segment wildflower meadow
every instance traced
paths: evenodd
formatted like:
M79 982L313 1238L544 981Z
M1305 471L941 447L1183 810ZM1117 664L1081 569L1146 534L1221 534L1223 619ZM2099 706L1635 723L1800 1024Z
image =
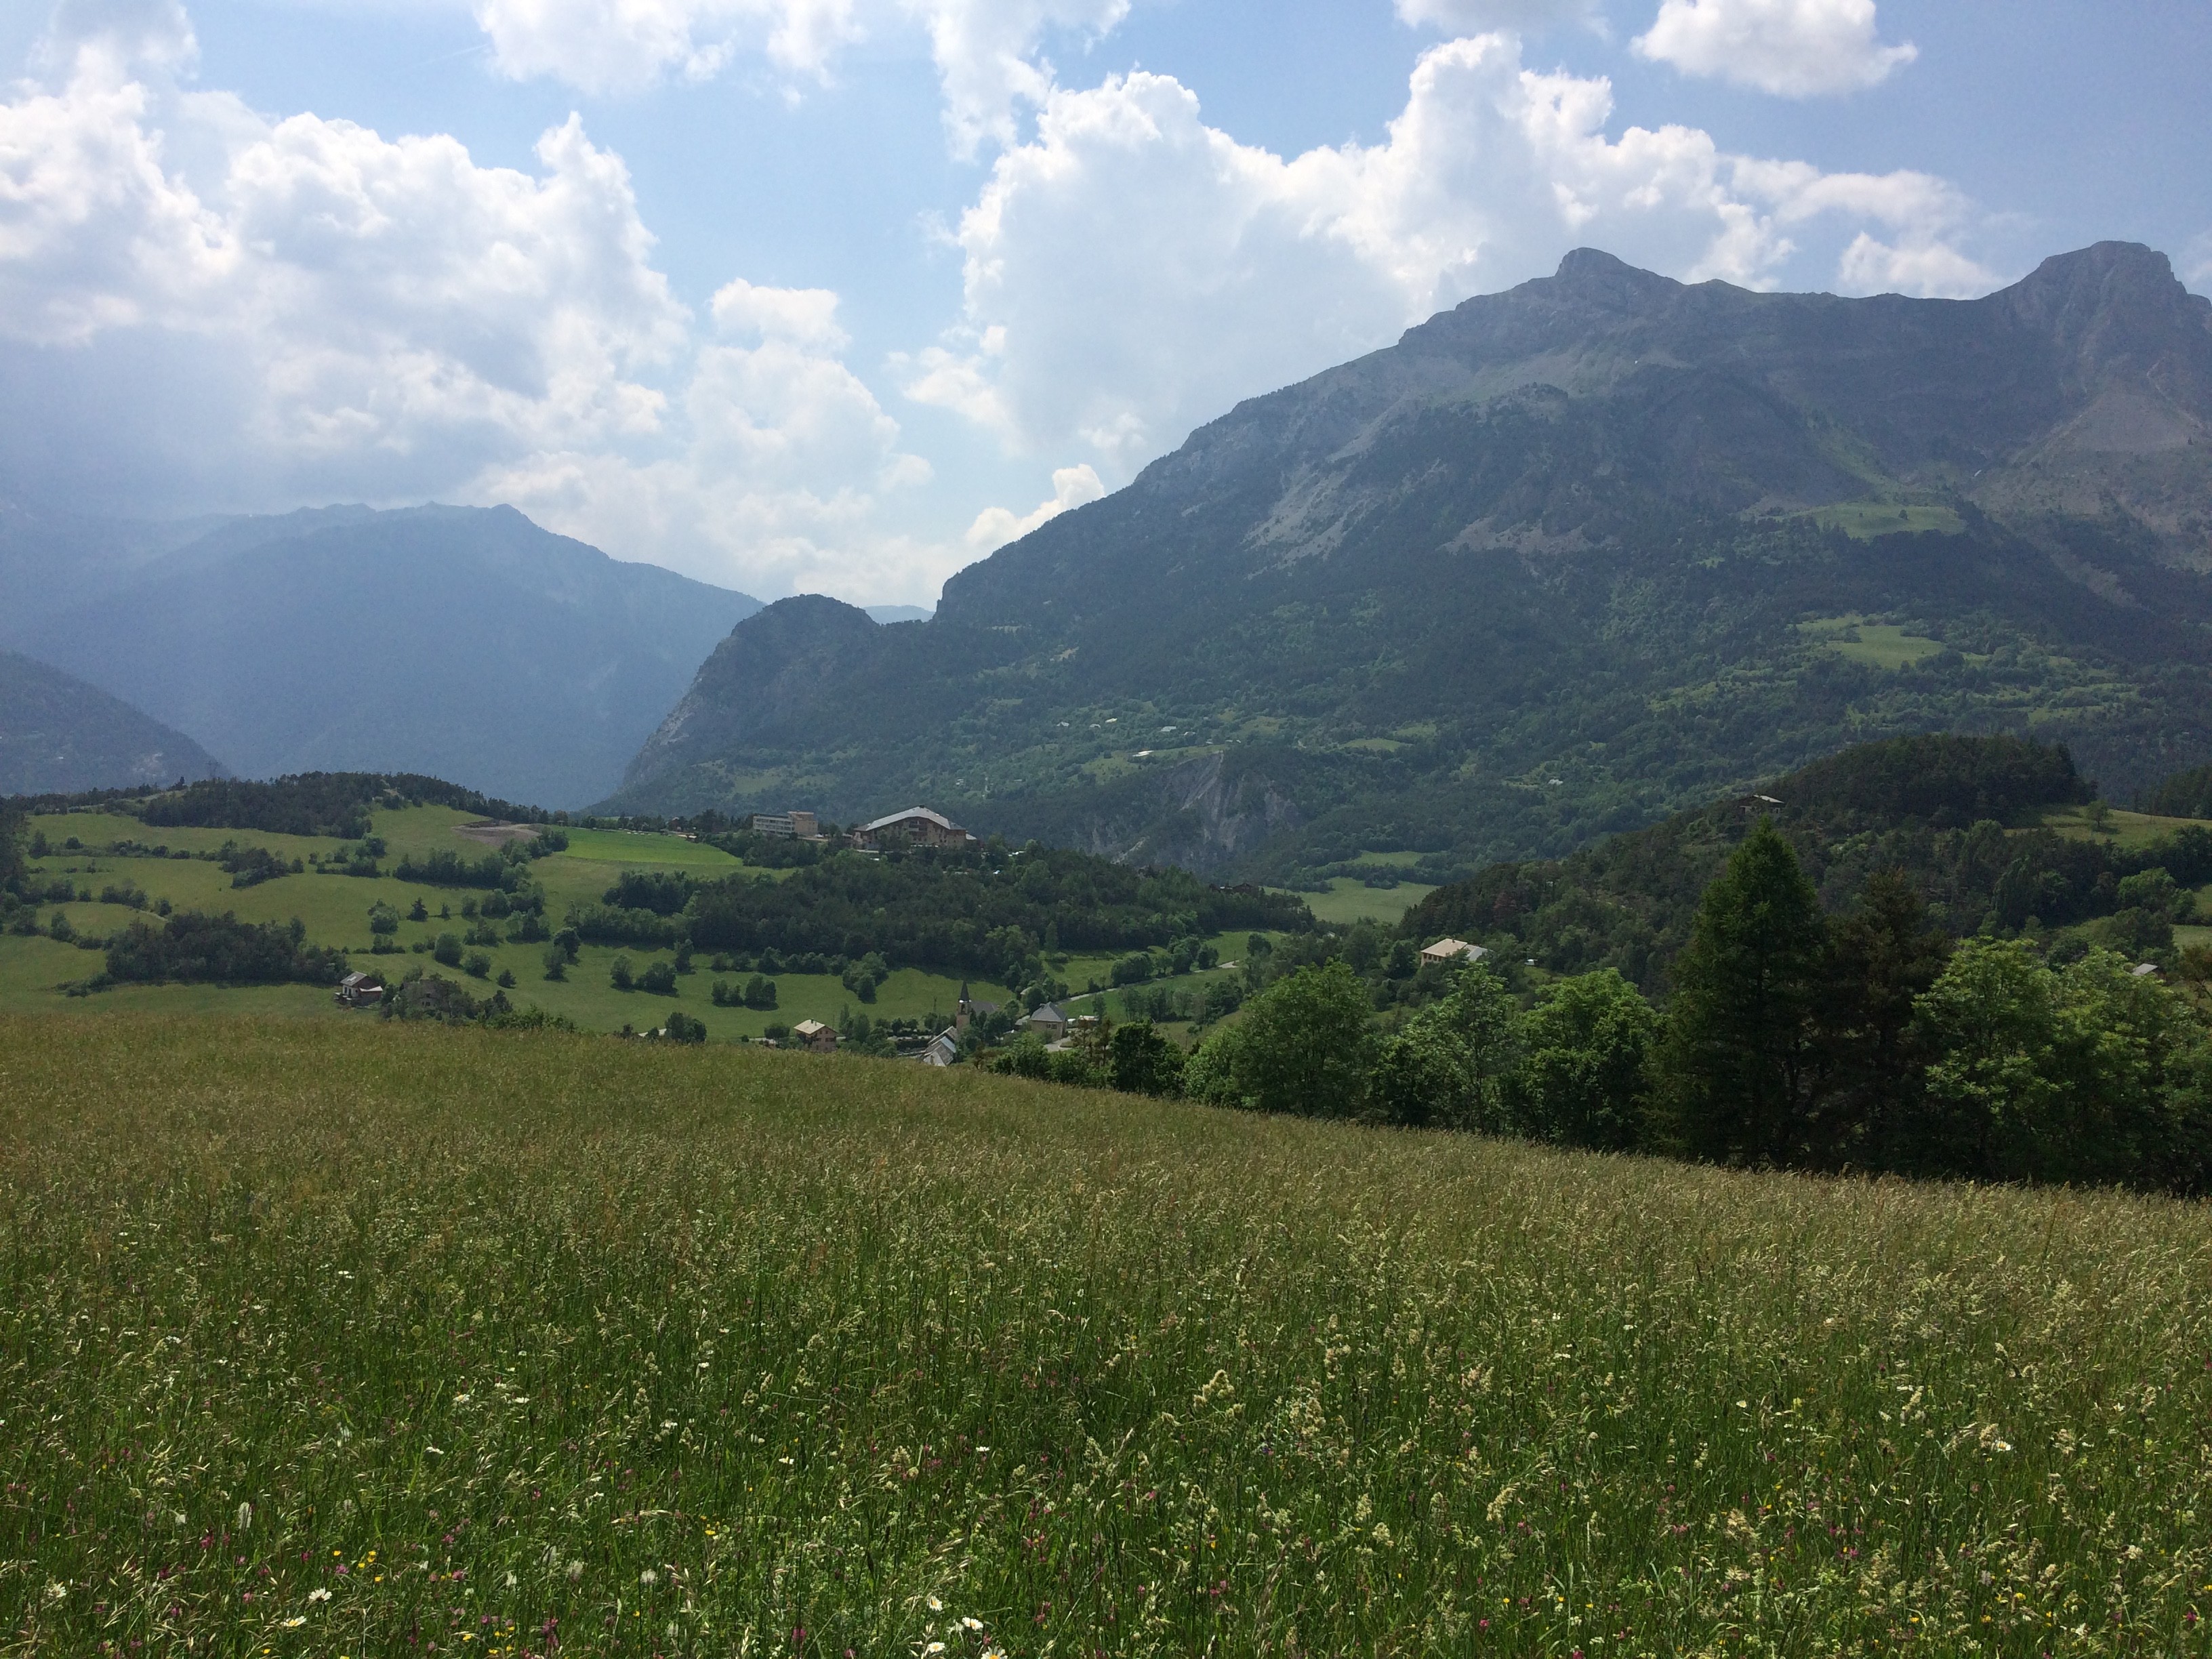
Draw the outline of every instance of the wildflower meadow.
M2087 1193L1731 1172L1480 1139L1260 1116L908 1064L472 1029L54 1017L0 1022L0 1652L127 1656L923 1656L2138 1654L2212 1653L2212 1218L2200 1204Z

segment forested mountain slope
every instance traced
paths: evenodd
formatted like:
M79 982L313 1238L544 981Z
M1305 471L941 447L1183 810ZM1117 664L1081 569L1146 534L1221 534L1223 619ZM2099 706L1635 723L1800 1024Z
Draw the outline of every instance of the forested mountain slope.
M0 650L0 796L123 787L223 775L222 766L191 739L82 680L19 653Z
M830 600L787 601L738 626L632 766L617 804L650 811L806 802L847 817L926 798L972 824L1216 871L1277 876L1344 867L1364 849L1418 848L1437 872L1566 848L1887 731L2004 729L2066 739L2086 772L2120 795L2212 752L2212 304L2183 289L2162 254L2112 243L2051 259L2020 284L1973 302L1755 294L1717 283L1685 286L1585 250L1550 278L1463 303L1371 356L1237 408L1106 500L1065 514L954 578L929 622L877 630Z
M185 545L152 556L107 556L97 589L55 611L26 604L0 625L12 641L187 731L247 776L319 770L419 772L457 778L493 794L571 807L605 793L710 650L758 601L647 564L619 562L585 544L546 532L512 508L424 507L387 512L345 506L222 523ZM11 551L10 586L38 595L44 542L25 532Z

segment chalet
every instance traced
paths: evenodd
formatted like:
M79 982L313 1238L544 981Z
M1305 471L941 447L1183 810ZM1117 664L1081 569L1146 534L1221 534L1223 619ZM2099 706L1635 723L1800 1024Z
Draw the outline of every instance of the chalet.
M1444 938L1427 945L1419 953L1423 964L1462 962L1471 964L1480 962L1490 954L1486 948L1453 938Z
M939 1033L920 1051L919 1057L922 1065L939 1067L952 1066L958 1057L959 1047L955 1030L949 1028Z
M796 1045L816 1053L834 1054L837 1049L838 1034L835 1029L822 1023L811 1019L800 1022L792 1029L792 1039Z
M975 847L978 838L930 808L917 806L895 812L859 827L851 834L854 846L870 850L878 848L885 839L902 839L914 845L957 849Z
M821 839L816 813L795 809L781 814L753 814L750 824L755 833L772 837L811 840Z
M356 971L345 975L334 991L334 1000L342 1006L353 1007L374 1006L381 1002L385 995L385 987L379 980L365 973Z
M1023 1023L1026 1030L1036 1033L1049 1042L1067 1036L1073 1025L1070 1017L1052 1003L1045 1003L1030 1013Z

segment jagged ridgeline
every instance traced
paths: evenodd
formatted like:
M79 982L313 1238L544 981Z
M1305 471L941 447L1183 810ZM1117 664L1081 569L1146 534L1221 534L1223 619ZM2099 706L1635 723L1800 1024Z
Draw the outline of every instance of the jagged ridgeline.
M1433 880L1498 860L1556 856L1878 735L1972 730L2061 740L2116 800L2212 753L2212 310L2149 248L2107 243L2051 259L2018 284L1972 302L1753 293L1718 283L1683 285L1585 250L1547 278L1465 302L1372 355L1237 407L1107 499L1060 516L951 580L932 619L887 629L825 598L787 599L738 624L631 767L617 804L648 812L810 805L839 817L922 799L974 826L1239 879L1316 874L1381 850L1414 851Z
M2185 823L2125 842L2094 832L2095 791L2064 748L2011 738L1929 734L1859 745L1743 793L1603 841L1559 860L1501 863L1431 894L1406 915L1401 929L1409 938L1462 937L1565 974L1612 966L1655 995L1667 989L1666 968L1686 941L1701 896L1752 825L1769 817L1790 840L1831 914L1850 910L1875 873L1901 869L1929 902L1930 922L1956 937L1984 930L2039 932L2099 922L2099 942L2148 955L2148 936L2171 922L2180 893L2212 880L2212 828Z
M433 777L407 774L315 772L259 781L221 778L204 780L172 789L107 790L23 798L18 804L27 811L50 812L94 807L134 816L149 827L190 826L356 840L369 835L373 811L437 805L506 822L544 823L561 816L501 799Z

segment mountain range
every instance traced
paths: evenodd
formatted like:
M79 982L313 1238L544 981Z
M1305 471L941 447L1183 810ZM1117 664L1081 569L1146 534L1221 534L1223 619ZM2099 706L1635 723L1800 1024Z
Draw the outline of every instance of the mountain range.
M1282 878L1360 868L1364 853L1412 849L1439 876L1498 858L1548 855L1885 732L2007 731L2062 740L2111 795L2212 757L2212 314L2152 249L2111 242L2050 259L2021 283L1974 301L1752 292L1719 282L1681 284L1585 249L1547 278L1464 302L1376 353L1235 408L1109 497L1063 514L952 579L928 621L890 629L818 596L780 601L737 623L631 763L610 806L658 813L804 805L850 817L924 799L971 825L1228 874Z
M0 640L190 735L164 781L209 762L194 741L244 776L314 770L413 772L459 779L491 794L553 806L578 806L609 792L710 649L760 602L648 564L620 562L586 544L546 532L512 508L428 507L388 512L348 506L165 527L0 510ZM76 787L145 781L134 764L71 773ZM93 738L106 714L89 709L79 754L109 753Z

